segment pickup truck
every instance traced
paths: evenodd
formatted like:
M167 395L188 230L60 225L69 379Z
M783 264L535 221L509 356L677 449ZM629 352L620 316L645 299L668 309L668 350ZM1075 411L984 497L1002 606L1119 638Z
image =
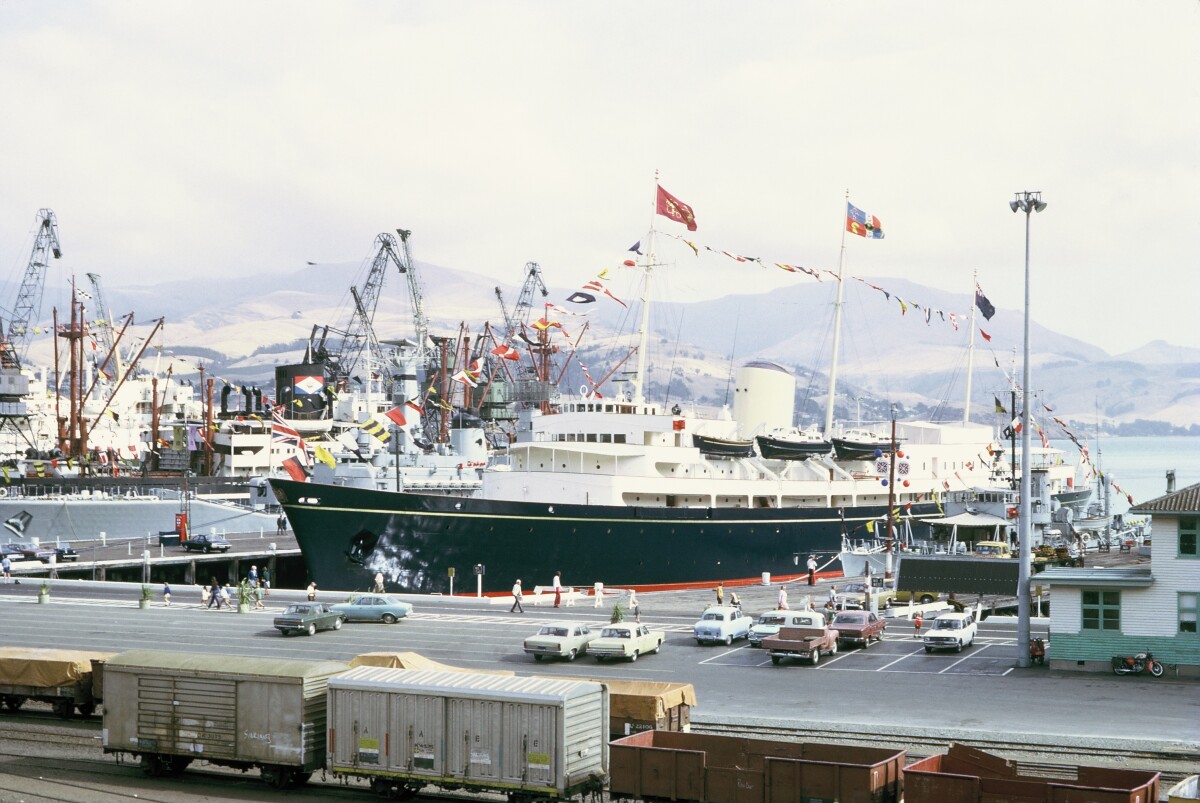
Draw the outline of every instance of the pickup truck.
M839 632L828 627L782 627L778 635L763 639L762 647L769 652L772 664L778 665L783 658L794 658L808 661L814 665L818 664L822 654L833 655L837 653Z
M218 535L214 535L196 534L183 541L181 545L185 551L193 551L198 550L204 553L209 553L213 551L228 552L231 548L231 543L223 537Z

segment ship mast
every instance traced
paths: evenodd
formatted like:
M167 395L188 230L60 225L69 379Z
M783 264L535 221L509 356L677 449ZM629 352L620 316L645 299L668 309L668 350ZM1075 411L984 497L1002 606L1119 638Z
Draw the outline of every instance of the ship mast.
M644 405L644 380L648 347L649 314L651 297L651 280L654 261L655 227L655 216L657 208L658 186L659 175L656 169L655 176L655 200L652 206L651 224L647 242L647 253L643 265L642 313L638 343L638 356L636 372L633 380L634 386L633 401L636 406Z
M838 273L837 288L835 307L831 362L829 374L829 386L825 424L823 433L827 438L831 434L833 422L836 388L838 354L840 343L840 332L842 315L844 283L843 279L845 255L846 251L845 243L846 226L843 221ZM846 190L846 203L848 204L849 190Z
M970 411L974 354L975 348L975 322L976 304L973 296L972 299L969 323L970 330L968 356L966 375L966 390L963 415L963 425L966 426L969 422L969 415ZM978 292L977 269L973 273L973 293Z

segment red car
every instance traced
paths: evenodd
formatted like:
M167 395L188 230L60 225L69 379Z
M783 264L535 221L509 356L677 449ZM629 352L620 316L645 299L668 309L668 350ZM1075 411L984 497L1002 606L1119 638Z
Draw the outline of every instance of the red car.
M886 626L886 621L870 611L856 610L838 612L830 626L838 631L838 640L841 645L859 644L866 648L872 640L879 641L883 639Z

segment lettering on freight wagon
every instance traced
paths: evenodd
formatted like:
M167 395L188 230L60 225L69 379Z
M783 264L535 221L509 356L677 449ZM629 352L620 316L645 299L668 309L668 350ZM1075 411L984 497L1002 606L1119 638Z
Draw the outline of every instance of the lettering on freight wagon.
M528 767L531 769L549 771L550 769L550 758L549 754L539 753L529 753L527 756Z
M470 763L474 764L489 765L492 763L490 753L481 751L471 751L470 759Z
M272 735L269 733L259 733L244 731L243 735L247 740L258 741L268 744L272 743Z
M379 764L379 742L378 738L362 737L358 739L358 762L361 764Z
M435 758L432 745L414 745L413 760L413 764L415 768L432 770L434 768Z

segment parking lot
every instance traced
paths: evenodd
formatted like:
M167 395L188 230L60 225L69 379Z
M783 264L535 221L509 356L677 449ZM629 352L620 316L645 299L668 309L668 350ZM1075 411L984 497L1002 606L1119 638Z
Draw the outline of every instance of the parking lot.
M812 666L804 662L786 659L778 666L773 665L766 651L751 647L744 642L735 642L734 648L722 648L710 655L702 655L699 663L712 665L765 668L774 671L899 673L912 674L962 674L1003 676L1013 671L1016 660L1016 639L1011 629L982 627L973 645L958 653L951 651L936 651L927 655L920 640L913 637L911 625L902 620L883 641L871 644L869 648L853 647L839 650L836 655L822 657L818 665Z

